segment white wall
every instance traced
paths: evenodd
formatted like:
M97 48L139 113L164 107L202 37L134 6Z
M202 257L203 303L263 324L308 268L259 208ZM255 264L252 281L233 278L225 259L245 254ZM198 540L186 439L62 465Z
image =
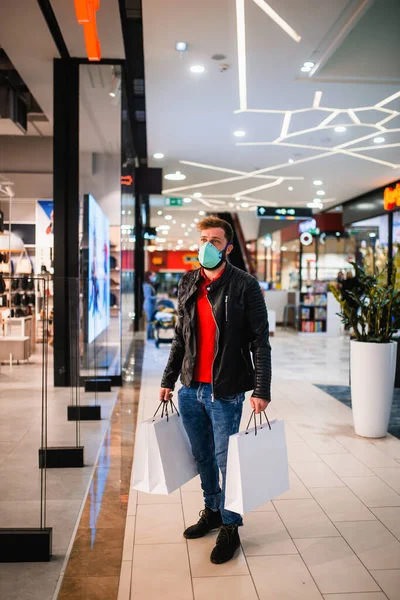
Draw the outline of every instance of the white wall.
M240 223L242 228L245 241L248 241L257 239L259 235L259 219L256 217L255 212L244 212L238 211L238 215Z

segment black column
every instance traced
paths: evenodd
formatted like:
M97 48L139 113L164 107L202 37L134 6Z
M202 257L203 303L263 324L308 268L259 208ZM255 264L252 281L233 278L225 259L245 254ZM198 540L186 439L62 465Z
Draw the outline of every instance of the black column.
M75 281L79 278L79 62L68 59L54 59L54 139L53 160L54 180L53 187L54 209L54 385L57 387L70 385L70 300L69 278Z
M135 269L134 292L135 307L134 328L135 332L140 331L140 322L142 315L142 298L143 296L142 289L144 274L144 247L143 228L142 213L143 197L140 188L140 178L135 175L135 250L134 265Z

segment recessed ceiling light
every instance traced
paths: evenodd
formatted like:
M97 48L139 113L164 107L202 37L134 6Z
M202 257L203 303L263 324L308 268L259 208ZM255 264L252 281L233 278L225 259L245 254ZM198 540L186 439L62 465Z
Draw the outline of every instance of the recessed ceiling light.
M178 240L178 242L176 242L180 245L183 244L183 240Z
M199 211L199 215L201 216L205 216L206 213L203 211Z
M310 72L312 68L313 67L309 67L303 66L301 69L302 72Z
M243 208L248 208L250 206L249 203L242 203L241 206Z
M116 96L115 92L110 92L109 95L113 98L117 97Z
M176 173L169 173L164 176L165 179L174 181L178 181L186 179L186 176L182 173L179 171L174 172Z
M280 250L283 252L287 251L287 247L285 246L281 246Z
M162 153L155 153L153 156L154 159L158 159L159 160L164 158L164 154Z
M377 137L373 139L374 143L379 144L384 142L385 140L385 138L383 137Z
M203 73L205 70L204 66L198 65L194 65L190 67L190 70L192 73L199 74Z
M197 219L196 217L194 220L194 223L198 223L199 221L198 217Z
M346 131L348 129L344 126L338 126L334 128L334 131L338 133L342 133Z
M174 220L172 221L173 225L176 225L176 220Z
M189 236L189 234L190 233L186 232L185 231L184 236L188 237L186 236Z
M162 210L159 210L157 214L160 216L164 213L163 212Z
M187 203L188 204L192 202L192 199L188 197L183 199L184 203Z
M288 162L289 164L293 164L294 162L294 160L293 159L289 159Z
M167 220L172 220L172 216L170 215L166 215L165 218Z
M303 66L311 69L312 68L315 66L315 63L311 61L306 61L308 62L305 62Z
M176 51L180 52L184 52L187 50L188 46L189 45L185 42L177 42L176 45Z
M321 190L319 190L315 193L319 196L324 196L326 195L325 191Z
M185 222L184 224L183 222L181 225L182 228L185 228L186 226Z
M198 192L197 192L192 195L196 198L200 198L202 197L202 193Z
M318 204L313 202L311 203L307 203L307 207L310 208L321 208L324 206L320 203Z
M313 185L318 186L322 185L323 182L320 180L314 180L313 183Z
M246 132L242 130L238 130L234 132L234 136L237 137L244 137L246 136Z
M291 186L289 186L288 189L289 191L293 191L294 188Z

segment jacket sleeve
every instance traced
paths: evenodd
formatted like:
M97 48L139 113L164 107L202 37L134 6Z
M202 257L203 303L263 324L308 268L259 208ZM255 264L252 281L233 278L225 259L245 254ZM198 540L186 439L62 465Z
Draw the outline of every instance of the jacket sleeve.
M185 353L185 346L183 336L183 315L182 292L182 278L180 279L178 290L178 312L177 321L175 329L175 333L170 352L169 358L162 378L161 387L165 388L174 389L177 380L180 374Z
M255 388L253 394L254 397L270 401L271 399L271 381L272 377L271 356L271 347L269 341L269 329L267 309L262 291L256 279L252 279L246 290L245 295L246 309L250 332L250 348L253 355L253 360L255 368Z

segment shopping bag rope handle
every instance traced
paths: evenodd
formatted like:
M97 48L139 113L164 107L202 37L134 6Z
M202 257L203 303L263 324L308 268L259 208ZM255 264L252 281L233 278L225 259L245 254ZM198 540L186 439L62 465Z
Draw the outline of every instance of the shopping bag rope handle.
M156 411L153 416L153 420L154 420L162 405L162 408L161 417L162 419L165 415L167 419L167 422L169 422L169 418L168 405L170 405L171 413L172 415L174 412L174 408L179 418L180 414L177 408L172 400L171 400L167 402L161 401Z
M253 418L254 418L255 435L257 435L257 429L256 414L254 409L250 417L248 424L246 428L246 435L249 433L248 428L249 430L250 423ZM271 431L271 426L266 413L265 410L261 412L263 412L267 422L269 428ZM262 413L258 413L260 414L260 429L262 429Z

